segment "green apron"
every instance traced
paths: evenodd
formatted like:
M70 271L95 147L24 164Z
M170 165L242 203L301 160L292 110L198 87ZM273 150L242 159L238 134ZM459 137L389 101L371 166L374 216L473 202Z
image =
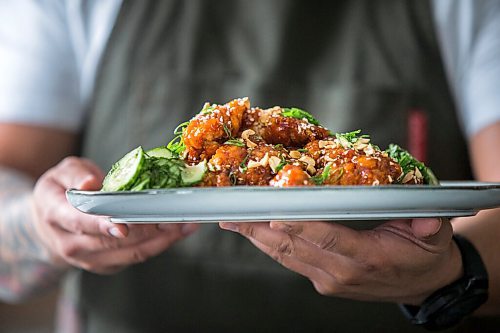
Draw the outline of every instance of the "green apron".
M254 106L297 106L310 111L326 126L335 131L346 131L361 128L383 147L392 142L407 144L408 110L423 110L428 120L428 162L442 179L465 179L470 177L467 155L446 81L434 32L431 12L427 1L307 1L265 0L243 1L166 0L162 1L124 1L98 73L93 103L83 141L83 155L92 159L105 169L129 150L139 145L149 148L169 142L173 128L197 112L205 101L223 102L236 97L249 96ZM396 306L391 304L367 303L320 296L306 278L285 269L262 253L239 235L219 230L218 225L207 225L194 235L169 249L164 254L112 276L101 276L82 271L77 272L70 285L78 297L75 301L84 320L86 332L353 332L418 332L400 314Z

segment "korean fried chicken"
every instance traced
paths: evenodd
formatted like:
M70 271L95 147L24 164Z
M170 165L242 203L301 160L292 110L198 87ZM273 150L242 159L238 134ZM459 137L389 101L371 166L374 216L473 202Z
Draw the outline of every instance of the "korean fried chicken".
M188 163L194 164L204 160L208 161L208 170L199 186L222 186L249 185L286 187L293 186L332 185L378 185L397 183L423 184L423 177L416 168L408 178L403 172L402 167L384 151L372 144L366 135L358 135L359 131L343 134L332 134L318 123L310 114L300 109L275 107L269 109L251 108L248 98L234 100L222 105L208 104L188 123L182 133L182 141L185 146L184 157Z
M328 137L330 131L305 119L286 116L283 108L279 107L274 107L269 109L263 110L259 108L252 108L244 115L243 126L253 130L266 142L270 144L281 144L286 147L302 147L309 142L316 139L322 139Z
M208 159L213 155L223 142L238 134L242 121L243 116L250 106L249 98L242 98L233 100L223 105L211 105L207 103L199 114L191 120L183 132L182 139L186 148L186 157L189 162L196 162L204 159Z

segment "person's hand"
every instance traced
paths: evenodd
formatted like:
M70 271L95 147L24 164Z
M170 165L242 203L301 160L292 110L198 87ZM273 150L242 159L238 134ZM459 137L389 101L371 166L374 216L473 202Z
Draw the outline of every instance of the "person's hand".
M41 176L34 189L34 201L36 216L35 227L39 236L51 254L53 263L63 266L70 265L97 273L106 274L113 273L131 264L142 262L151 257L160 254L176 241L185 237L194 231L198 226L191 224L159 224L144 224L136 225L114 224L104 217L92 216L80 212L70 205L66 199L65 190L72 188L83 190L96 190L100 189L103 177L101 170L90 161L70 156Z
M337 296L361 300L370 300L387 301L418 305L435 290L459 278L462 273L461 258L458 248L452 240L452 227L448 219L417 219L413 220L396 220L385 223L372 230L357 231L336 223L324 222L314 222L220 223L221 228L238 232L247 238L258 248L286 267L309 278L318 292L324 295Z

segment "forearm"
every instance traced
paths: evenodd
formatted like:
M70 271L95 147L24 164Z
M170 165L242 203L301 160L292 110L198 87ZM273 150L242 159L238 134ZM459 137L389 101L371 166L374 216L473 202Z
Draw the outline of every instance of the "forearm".
M15 302L33 295L54 285L64 270L50 264L49 253L40 240L34 227L35 216L32 201L32 194L33 181L21 174L0 167L0 299L4 301Z
M464 236L471 241L480 253L484 263L486 265L489 277L489 301L481 307L476 313L478 315L492 315L496 316L500 314L500 261L498 256L500 247L499 239L500 231L500 209L493 209L479 212L475 217L457 219L453 221L454 232Z
M473 243L480 253L485 264L489 275L489 301L477 311L477 314L486 315L496 315L500 314L500 261L499 257L500 249L500 209L493 209L479 212L475 217L458 219L453 223L455 232L460 234L468 238ZM500 144L500 121L486 127L473 136L470 140L470 147L471 159L475 177L475 180L489 182L500 182L500 155L497 148Z

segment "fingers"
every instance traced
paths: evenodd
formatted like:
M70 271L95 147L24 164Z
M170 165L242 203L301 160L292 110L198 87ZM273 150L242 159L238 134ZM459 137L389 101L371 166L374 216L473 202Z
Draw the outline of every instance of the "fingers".
M318 292L324 295L337 294L342 292L355 286L363 275L359 265L350 263L351 259L338 254L293 234L270 228L268 223L220 223L221 228L234 231L237 231L249 239L255 246L281 264L286 267L310 279ZM290 222L294 225L293 229L285 228L288 232L292 230L303 236L309 233L309 227L307 224L317 222L304 222L305 228L295 226L296 222ZM323 223L328 227L329 223ZM304 233L304 229L308 231Z
M59 240L63 240L58 244L59 250L65 260L75 266L94 272L104 274L112 273L123 267L133 264L142 262L151 257L157 255L165 250L175 242L187 236L195 230L195 227L183 228L183 225L176 224L172 224L167 228L163 230L158 229L156 225L148 224L143 225L138 225L130 227L130 235L125 239L115 239L102 236L98 237L86 235L77 235L68 233L63 230L56 231Z
M355 256L360 249L359 244L359 239L361 236L357 231L335 223L327 222L313 222L309 221L303 222L281 222L275 221L270 223L270 227L275 230L279 230L298 237L317 246L321 249L341 255L346 256Z
M331 284L334 277L326 272L318 268L300 261L291 256L284 256L280 259L282 265L287 268L308 278L313 284L315 288L319 293L323 295L327 295L331 293L332 289ZM274 251L268 246L254 239L249 240L259 249L263 252L268 254ZM325 286L329 286L328 288Z
M65 197L65 190L71 188L76 188L84 190L95 190L100 188L103 175L99 168L94 164L87 160L74 157L70 157L65 159L59 164L41 177L35 189L35 197L38 208L37 210L42 217L42 219L52 226L56 225L65 230L77 234L82 234L111 236L121 238L126 237L128 233L127 225L115 225L105 218L92 216L82 213L77 210L68 203Z
M397 220L389 221L369 230L355 230L334 223L316 222L229 223L220 223L221 228L238 232L247 238L258 248L286 267L309 278L319 293L327 295L346 296L362 300L372 300L376 299L419 304L424 296L448 282L450 261L457 256L453 254L454 249L451 242L451 226L448 220L423 219L419 220ZM453 267L458 265L451 263Z
M430 252L440 252L450 244L453 230L449 219L443 218L427 218L423 219L403 220L393 220L385 223L375 228L378 231L388 231L393 233L416 244L423 249Z
M102 183L103 175L99 168L92 163L90 161L75 157L67 157L53 169L51 170L50 177L66 190L74 188L77 189L96 190L100 188Z
M237 231L244 236L248 238L252 242L256 241L266 246L267 250L264 252L283 265L287 257L293 257L302 262L317 267L322 267L329 264L339 263L339 256L334 253L321 248L316 244L292 234L278 230L269 228L269 223L242 223L236 224L220 223L221 228L234 231L235 224L237 227Z
M82 213L77 210L68 203L64 202L50 210L50 218L49 223L54 226L58 226L68 232L76 234L99 235L118 238L125 238L128 234L128 228L126 224L115 224L110 222L108 218L98 216L94 216Z
M82 213L69 204L65 196L65 190L72 188L87 190L98 190L101 186L103 175L100 169L90 161L83 159L72 157L66 159L40 177L35 187L34 196L34 201L37 213L37 229L53 256L55 261L69 264L95 272L110 273L128 265L140 262L163 251L176 241L185 237L196 230L197 225L178 225L172 224L159 227L155 224L144 224L138 225L114 224L104 217L93 216Z

